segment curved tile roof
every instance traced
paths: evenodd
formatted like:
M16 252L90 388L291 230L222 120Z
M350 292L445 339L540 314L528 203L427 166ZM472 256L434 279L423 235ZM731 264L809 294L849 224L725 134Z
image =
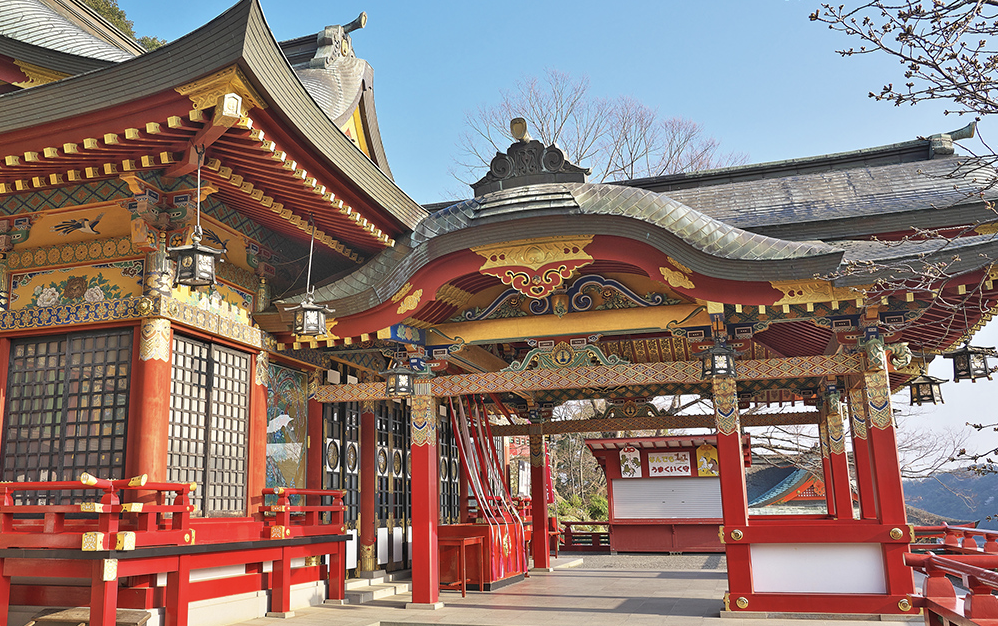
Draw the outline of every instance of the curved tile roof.
M370 71L370 67L365 60L352 57L338 57L330 62L326 68L295 67L294 70L301 82L320 107L335 124L342 125L355 108L362 94L362 83Z
M974 164L966 157L936 157L931 160L818 172L755 180L745 180L724 184L672 190L668 192L670 197L690 207L734 226L783 238L846 238L861 235L855 219L954 207L960 205L981 205L980 190L988 189L987 197L998 197L998 192L988 187L998 173L988 165ZM885 232L886 225L878 222L871 232Z
M704 215L664 195L640 189L592 183L550 183L523 186L496 192L455 204L432 214L418 224L410 237L397 243L394 249L384 250L364 266L337 281L315 288L316 301L329 301L357 297L353 302L341 304L352 313L358 307L375 306L394 294L408 277L430 260L449 251L481 244L496 237L520 238L519 230L503 228L535 218L544 221L542 229L558 228L560 219L571 216L624 217L656 227L648 232L652 244L657 244L664 232L707 256L719 261L776 263L766 266L774 276L789 263L805 260L817 262L828 271L837 266L843 250L817 242L783 241L739 229ZM618 222L610 223L604 220L591 221L586 227L610 234L633 237L644 237L633 229L625 233ZM715 274L742 280L751 279L731 275L721 268ZM447 235L447 245L435 246L433 240ZM294 296L281 301L287 304L298 302L302 296Z
M554 183L526 186L500 191L460 203L435 213L418 225L413 234L413 242L417 244L442 234L468 227L472 221L479 223L508 218L513 214L522 217L531 212L561 212L596 215L617 215L647 222L675 235L699 251L720 258L749 261L785 260L839 254L840 250L820 242L802 242L781 240L746 231L709 216L667 196L637 188L591 183Z
M22 42L0 34L0 53L15 59L69 74L76 75L110 66L113 62L61 52Z
M133 58L132 55L88 33L55 11L35 0L0 0L0 34L34 45L70 54L103 60L119 62Z
M847 273L833 281L840 286L867 284L877 279L893 277L903 279L907 273L913 275L925 264L941 262L946 264L946 274L961 274L974 271L992 263L998 248L998 235L988 234L948 239L934 239L900 242L891 242L860 240L835 242L844 250L843 268L854 262L860 264L855 272ZM865 270L862 264L873 261L870 271ZM909 264L914 270L906 270Z

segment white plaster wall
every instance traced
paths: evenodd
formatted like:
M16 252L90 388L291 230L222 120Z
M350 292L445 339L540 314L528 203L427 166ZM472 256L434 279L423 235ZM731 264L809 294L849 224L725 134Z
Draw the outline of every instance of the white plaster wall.
M753 590L762 593L861 593L881 594L887 593L882 549L880 544L833 544L753 544L750 549Z

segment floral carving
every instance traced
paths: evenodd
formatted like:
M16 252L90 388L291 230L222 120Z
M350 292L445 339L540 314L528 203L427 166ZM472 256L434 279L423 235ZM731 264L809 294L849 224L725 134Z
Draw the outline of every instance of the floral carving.
M574 271L593 262L593 258L583 250L592 240L592 236L548 237L511 245L506 243L476 247L471 249L486 260L479 269L480 273L497 277L505 284L509 285L528 297L539 299L545 298L562 285L565 279L570 278Z

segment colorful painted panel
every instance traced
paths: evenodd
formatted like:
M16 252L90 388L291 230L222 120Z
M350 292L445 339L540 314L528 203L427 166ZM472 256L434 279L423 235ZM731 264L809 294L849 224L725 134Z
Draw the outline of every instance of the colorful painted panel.
M289 487L304 488L306 483L307 392L307 375L302 372L271 364L269 368L269 377L267 419L267 448L266 487ZM292 503L297 504L297 498L292 498Z
M620 450L619 454L621 475L624 478L642 478L642 470L641 455L639 450L632 446L626 446Z
M11 283L11 309L20 309L101 302L107 300L115 300L140 296L144 262L140 259L103 264L12 274Z
M715 446L708 444L704 444L697 448L697 475L701 477L713 477L719 475L719 471L718 453Z
M134 246L128 237L123 237L68 244L62 244L46 248L29 248L8 253L8 264L11 270L24 270L50 266L97 262L118 259L125 257L140 257L144 254ZM0 220L0 230L2 230L2 220Z

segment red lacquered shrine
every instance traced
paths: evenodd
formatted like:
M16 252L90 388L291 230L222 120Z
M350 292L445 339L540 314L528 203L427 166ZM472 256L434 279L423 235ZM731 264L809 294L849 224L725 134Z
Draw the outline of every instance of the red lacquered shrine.
M654 437L599 439L587 439L586 444L606 475L609 507L609 545L611 552L724 552L717 530L723 519L716 436L668 436ZM746 466L750 465L750 438L745 434L741 443Z
M244 0L191 34L147 53L75 1L34 0L21 21L0 31L0 357L3 460L0 511L0 614L14 626L51 607L90 607L92 624L111 625L119 608L146 611L168 624L223 624L342 598L346 578L412 568L414 609L440 607L440 587L490 590L550 565L546 437L566 432L707 429L718 473L711 481L722 505L701 519L727 554L726 611L914 615L912 570L903 562L914 533L905 516L891 396L921 374L921 362L966 343L995 310L998 244L989 230L991 190L979 194L980 168L962 168L952 142L972 129L838 154L606 184L588 183L586 170L512 123L515 139L463 201L420 207L394 183L381 146L369 65L353 53L365 17L284 43L272 38L257 0ZM827 504L822 514L750 516L745 478L747 426L802 425L821 433ZM507 436L530 439L530 505L508 493L498 440ZM583 420L553 420L555 405L598 398L618 409ZM644 411L654 397L682 395L705 400L708 413ZM918 235L934 228L952 235L946 242Z

